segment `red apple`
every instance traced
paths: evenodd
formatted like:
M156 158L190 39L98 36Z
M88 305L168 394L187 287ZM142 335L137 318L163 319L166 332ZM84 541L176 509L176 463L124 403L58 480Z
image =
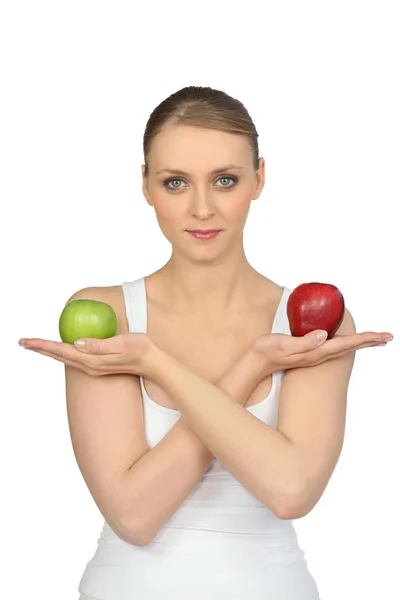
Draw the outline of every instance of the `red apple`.
M345 305L343 295L337 287L331 284L315 282L304 283L296 287L289 296L287 303L287 315L292 336L301 337L314 330L321 329L328 331L328 339L332 338L342 323L345 311Z

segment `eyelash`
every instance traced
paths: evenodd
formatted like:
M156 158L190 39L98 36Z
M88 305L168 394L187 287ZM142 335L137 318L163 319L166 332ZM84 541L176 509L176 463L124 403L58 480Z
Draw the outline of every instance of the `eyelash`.
M163 186L170 191L177 191L181 189L181 187L175 188L168 187L168 184L172 181L183 181L183 178L174 177L168 179L163 182ZM221 175L223 176L218 177L218 179L230 179L234 182L232 185L228 186L218 186L223 188L224 189L229 189L233 188L238 181L238 178L237 178L233 176L225 175Z

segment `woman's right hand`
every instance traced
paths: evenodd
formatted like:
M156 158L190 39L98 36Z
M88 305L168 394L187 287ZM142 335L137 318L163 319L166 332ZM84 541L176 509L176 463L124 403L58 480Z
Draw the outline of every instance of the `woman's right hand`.
M265 371L266 375L276 371L294 368L314 366L347 353L364 348L386 344L385 339L389 338L391 334L387 333L366 332L347 335L337 335L328 340L317 340L315 330L303 336L297 337L285 334L269 334L260 336L254 340L252 348L261 363L265 365Z

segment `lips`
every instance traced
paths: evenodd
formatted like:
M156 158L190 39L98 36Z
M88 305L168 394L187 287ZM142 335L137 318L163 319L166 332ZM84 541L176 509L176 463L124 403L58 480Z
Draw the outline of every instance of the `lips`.
M217 237L222 230L187 230L188 233L194 238L198 240L211 240Z
M213 229L211 230L186 230L190 233L207 234L216 233L222 230L217 230Z

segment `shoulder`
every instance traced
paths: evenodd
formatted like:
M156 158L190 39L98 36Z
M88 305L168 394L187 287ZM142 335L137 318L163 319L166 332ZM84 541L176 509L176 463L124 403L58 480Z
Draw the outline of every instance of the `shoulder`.
M285 286L279 284L259 273L258 273L252 285L248 286L248 290L254 301L257 307L264 311L269 306L274 314L277 307L282 298L283 288Z
M95 300L109 304L114 310L118 319L118 334L128 333L129 329L126 314L125 301L121 284L116 286L88 287L80 289L70 296L66 303L78 299L88 299Z
M343 320L338 330L338 332L347 334L352 333L357 333L356 330L356 325L352 315L348 308L345 308L343 319Z
M344 315L341 323L335 335L348 335L357 333L356 331L356 327L354 319L351 313L348 308L345 308Z

